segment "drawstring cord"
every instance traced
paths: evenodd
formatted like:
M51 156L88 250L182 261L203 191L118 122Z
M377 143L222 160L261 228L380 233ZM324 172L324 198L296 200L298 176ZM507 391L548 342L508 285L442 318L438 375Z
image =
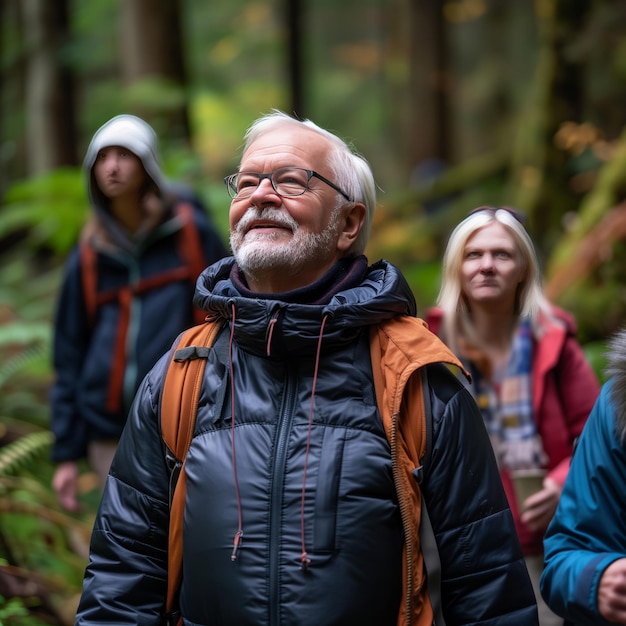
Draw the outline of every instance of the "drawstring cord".
M301 497L301 542L302 550L300 558L301 565L301 569L306 572L310 568L311 560L307 554L305 542L305 509L306 481L310 447L314 404L320 357L323 334L325 325L328 315L325 315L322 321L318 340L313 378L309 411L307 437Z
M229 341L229 368L231 384L231 460L233 467L238 516L238 528L233 540L233 549L231 555L231 561L236 561L243 536L242 509L236 462L235 445L235 387L233 361L232 355L236 310L233 302L231 305L232 315L231 329Z
M274 328L277 322L278 317L279 313L277 310L276 312L269 322L269 328L267 334L266 351L266 355L269 357L271 353L271 344L273 333Z
M301 553L300 557L301 569L306 572L311 564L311 560L308 556L305 539L305 508L307 471L310 451L313 415L323 335L328 315L325 315L322 321L318 338L309 410L305 456L301 497ZM232 354L236 313L234 304L231 304L232 319L229 343L229 367L231 383L231 460L233 467L238 516L238 528L234 536L231 557L231 561L236 561L244 533L243 532L242 509L236 462L235 445L235 397L234 372ZM269 356L272 335L276 320L276 316L270 322L267 345L267 352Z

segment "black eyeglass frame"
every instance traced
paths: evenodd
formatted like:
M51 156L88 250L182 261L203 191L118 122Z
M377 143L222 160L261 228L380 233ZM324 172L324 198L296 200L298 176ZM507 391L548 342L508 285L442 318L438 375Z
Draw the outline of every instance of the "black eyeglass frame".
M260 173L248 171L237 172L227 176L223 179L229 195L233 200L238 198L238 194L235 188L231 183L236 177L245 174L250 174L258 177L258 185L260 185L262 180L267 179L269 180L275 192L282 197L299 197L309 190L309 185L311 178L315 177L325 183L343 196L348 202L352 201L348 194L334 183L314 170L293 166L288 166L279 168L269 173ZM293 194L284 194L278 191L273 177L275 173L283 170L298 170L306 172L307 176L306 184L301 193Z

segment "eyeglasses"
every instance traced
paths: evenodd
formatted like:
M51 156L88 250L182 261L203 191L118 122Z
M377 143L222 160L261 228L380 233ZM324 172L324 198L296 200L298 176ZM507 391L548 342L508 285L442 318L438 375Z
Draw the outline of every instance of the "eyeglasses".
M283 167L267 173L248 172L244 171L229 175L224 178L229 195L233 199L243 199L251 196L258 187L263 179L268 179L276 193L282 197L294 197L302 195L308 190L311 178L315 177L328 185L343 196L348 201L352 201L347 193L325 177L313 170L295 167Z

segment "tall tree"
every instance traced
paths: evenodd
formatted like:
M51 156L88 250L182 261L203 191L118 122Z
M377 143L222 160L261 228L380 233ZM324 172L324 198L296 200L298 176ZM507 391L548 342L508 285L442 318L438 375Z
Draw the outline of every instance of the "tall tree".
M304 18L302 6L302 0L287 0L285 9L287 33L288 38L287 47L287 56L289 83L291 98L291 110L298 116L302 118L306 117L304 98L303 94L304 74L302 43L304 29L302 23Z
M448 103L447 57L446 52L444 22L442 14L442 2L423 2L414 0L409 2L410 46L410 76L409 99L411 104L409 114L409 155L410 163L415 165L429 161L448 161L450 157L449 148L450 113Z
M545 141L546 151L542 193L537 202L534 225L537 232L551 234L553 239L560 238L562 231L562 215L569 211L577 211L581 198L571 183L571 164L570 156L556 144L555 138L564 125L572 121L578 122L583 120L585 96L584 92L585 76L585 68L583 63L571 55L571 43L583 28L594 3L590 0L555 0L553 18L546 39L552 56L551 89L549 99L546 103L546 134ZM544 238L544 244L547 248L551 242Z
M182 12L181 0L125 0L120 3L121 17L121 75L126 86L131 86L144 81L156 80L164 91L155 111L155 102L143 102L136 108L145 108L151 118L156 114L165 117L165 129L171 136L188 140L190 136L190 128L185 91L187 87L187 76L184 52L181 12Z
M68 38L68 9L66 0L25 0L20 3L25 46L27 53L25 88L27 163L28 173L32 175L44 173L60 166L77 164L76 134L73 80L72 72L62 59L61 48Z

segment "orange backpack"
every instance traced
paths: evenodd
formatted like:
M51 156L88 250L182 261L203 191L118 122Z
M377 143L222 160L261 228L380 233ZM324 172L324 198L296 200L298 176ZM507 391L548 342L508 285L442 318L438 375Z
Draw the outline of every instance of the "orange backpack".
M193 207L185 202L177 204L175 211L183 223L178 240L179 252L184 262L181 266L167 270L146 278L133 285L98 292L98 255L96 250L86 242L81 242L79 248L82 285L88 321L92 327L95 323L98 309L102 304L119 301L120 310L114 345L113 360L108 387L106 409L112 412L117 412L121 409L123 381L126 363L126 338L132 300L134 296L175 281L188 279L195 288L195 281L206 266L201 240L193 218ZM206 315L202 311L194 309L195 322L201 323Z
M193 327L182 333L173 348L161 395L160 410L160 425L162 437L167 449L166 460L171 470L169 499L170 509L168 548L168 579L165 623L169 626L182 626L182 618L178 605L178 593L182 578L183 540L183 522L186 493L185 476L185 460L193 435L205 364L212 346L224 323L210 319L201 324ZM437 626L445 626L441 607L440 588L440 561L434 534L423 498L421 498L420 545L428 575L428 594ZM432 419L425 367L421 368L424 402L425 428L415 428L414 443L423 467L429 457L430 449ZM381 397L382 378L374 376L377 397Z

